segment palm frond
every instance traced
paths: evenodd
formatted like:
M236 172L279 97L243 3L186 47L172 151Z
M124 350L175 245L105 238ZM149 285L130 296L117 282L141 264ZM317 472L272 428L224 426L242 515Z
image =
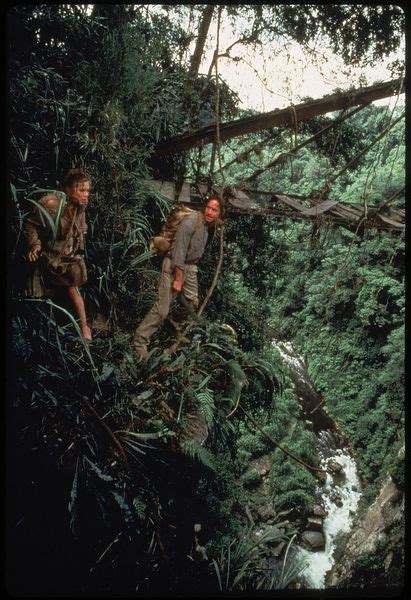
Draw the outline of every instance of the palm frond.
M122 517L127 525L135 525L135 520L131 510L129 506L123 497L118 492L114 490L110 490L110 494L114 499L120 509Z
M110 475L105 474L99 467L97 464L92 461L86 456L84 458L84 464L87 464L92 472L94 472L100 480L107 482L112 482L114 478Z

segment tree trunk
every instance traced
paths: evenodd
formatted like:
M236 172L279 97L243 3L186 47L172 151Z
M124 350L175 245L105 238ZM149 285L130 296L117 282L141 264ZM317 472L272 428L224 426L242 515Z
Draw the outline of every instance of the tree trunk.
M220 136L221 142L238 136L278 126L284 126L295 127L296 122L306 121L316 116L362 104L364 104L399 93L404 93L403 79L398 79L346 92L339 92L316 100L312 100L290 107L239 119L220 125ZM174 137L158 144L155 151L155 155L178 153L191 148L204 145L213 142L215 134L215 126L207 126L190 133Z
M201 22L199 28L199 32L197 37L196 46L193 55L191 56L189 74L190 76L194 76L198 74L199 69L206 39L211 21L214 9L214 5L207 5L204 9L201 19Z

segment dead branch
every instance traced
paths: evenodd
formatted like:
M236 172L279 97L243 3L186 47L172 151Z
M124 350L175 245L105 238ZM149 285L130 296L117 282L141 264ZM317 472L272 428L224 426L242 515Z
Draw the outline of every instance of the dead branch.
M293 454L287 449L285 448L272 438L262 429L242 406L241 403L239 406L242 410L246 416L253 424L271 443L277 447L283 452L297 462L309 470L325 474L326 472L325 470L318 468L309 465Z
M86 406L89 411L96 419L100 424L107 432L115 445L118 449L128 470L130 470L130 466L126 455L123 447L111 429L100 416L95 409L90 403L86 397L76 392L79 397Z
M204 300L197 313L200 317L214 290L221 272L223 257L224 235L224 224L220 225L219 239L220 243L219 248L219 256L216 268L212 282ZM215 155L215 149L217 149L220 171L222 174L221 167L220 144L220 125L219 100L218 69L218 58L215 63L217 88L216 101L216 113L215 136L215 141L213 147L213 158ZM180 333L175 343L171 346L170 351L175 352L183 341L186 339L186 335L193 323L189 323L186 327L183 332ZM221 12L221 7L219 7L218 15L217 34L217 45L216 52L218 57L219 36ZM224 176L221 191L221 200L224 196ZM210 176L213 169L214 160L212 160L212 165L210 169Z
M224 231L224 225L221 225L219 235L219 240L220 244L219 249L219 257L215 273L212 282L205 298L202 304L197 313L200 316L207 304L213 292L218 280L221 270L223 258Z

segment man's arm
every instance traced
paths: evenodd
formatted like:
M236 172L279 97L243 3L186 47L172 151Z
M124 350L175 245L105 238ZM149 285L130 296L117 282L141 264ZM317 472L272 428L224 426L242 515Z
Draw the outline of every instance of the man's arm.
M176 293L181 292L183 284L184 276L183 272L180 268L176 266L174 269L174 279L171 287L173 291L178 292Z
M174 267L174 280L172 284L172 289L177 292L181 292L183 283L186 257L189 245L196 226L196 219L190 216L183 219L177 228L171 252L171 259L172 267Z

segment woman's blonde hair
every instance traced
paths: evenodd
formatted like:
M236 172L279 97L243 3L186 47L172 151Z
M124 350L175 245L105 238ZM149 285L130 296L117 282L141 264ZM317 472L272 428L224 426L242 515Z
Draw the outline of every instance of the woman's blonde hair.
M72 187L73 185L83 181L90 181L90 178L79 168L73 168L68 171L63 180L62 184L64 189Z

